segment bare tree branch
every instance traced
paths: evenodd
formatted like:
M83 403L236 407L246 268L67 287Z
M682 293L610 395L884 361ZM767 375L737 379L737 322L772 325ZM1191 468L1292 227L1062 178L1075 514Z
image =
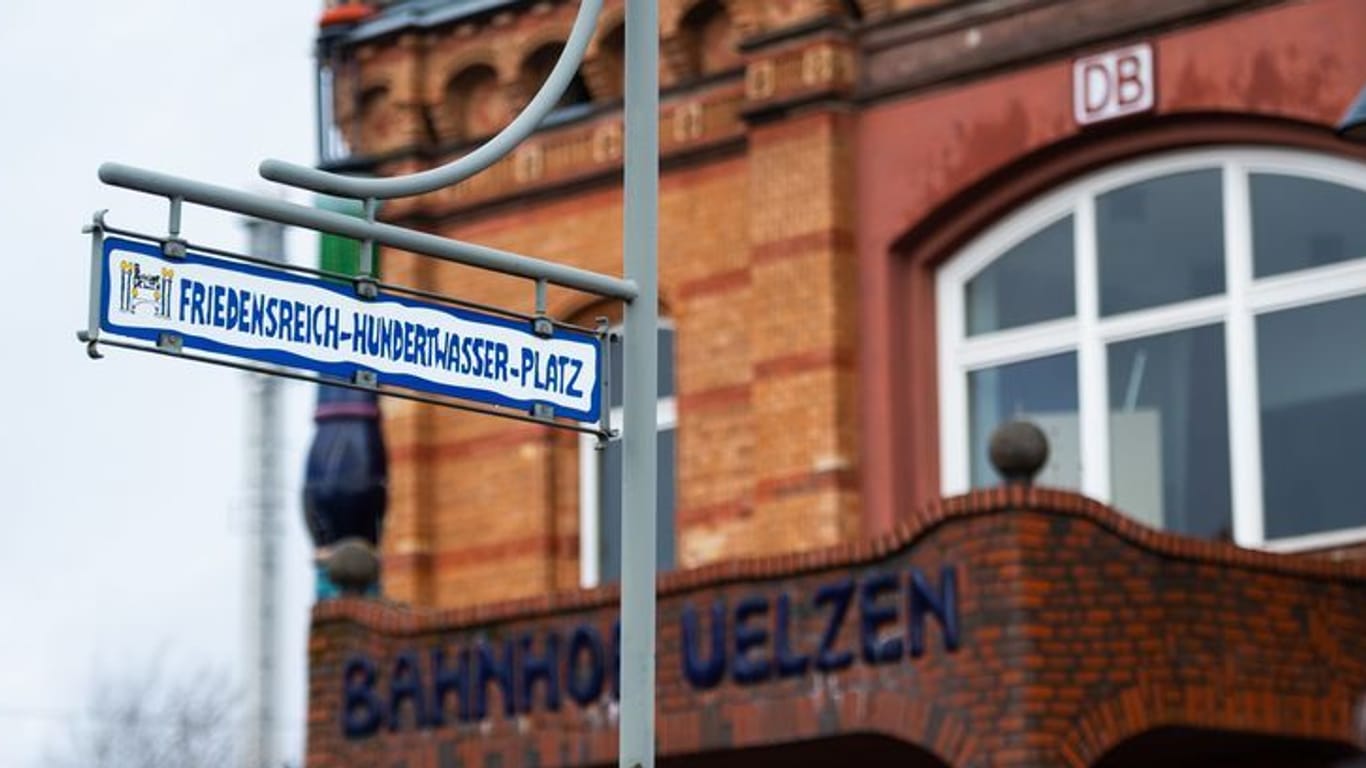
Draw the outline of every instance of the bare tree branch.
M160 667L150 666L140 672L99 673L93 683L86 716L69 730L63 743L50 749L46 764L52 768L235 768L240 697L223 672L206 668L174 681L166 681Z

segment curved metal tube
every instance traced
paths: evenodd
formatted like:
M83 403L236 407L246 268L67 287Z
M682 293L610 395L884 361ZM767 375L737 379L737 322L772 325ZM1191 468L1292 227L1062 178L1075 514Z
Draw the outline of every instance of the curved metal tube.
M597 22L603 0L581 0L580 8L564 50L541 88L521 113L489 141L462 157L442 166L402 177L374 178L350 177L274 159L263 160L259 168L260 175L270 180L321 193L359 199L388 199L420 195L456 184L484 170L507 155L533 132L557 104L580 66Z

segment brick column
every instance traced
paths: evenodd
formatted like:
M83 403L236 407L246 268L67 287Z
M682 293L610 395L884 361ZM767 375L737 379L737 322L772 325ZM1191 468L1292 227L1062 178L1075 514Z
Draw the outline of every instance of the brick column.
M754 382L751 390L755 432L755 554L801 550L847 541L859 532L857 412L855 393L855 341L856 263L854 251L851 158L852 118L837 106L754 126L750 136L750 222L752 297L748 338L754 364Z
M381 540L382 560L381 584L384 594L391 599L425 607L433 604L432 583L433 559L430 503L434 476L431 465L431 424L436 408L397 398L382 398L381 405L389 467L388 511ZM397 284L426 287L430 260L408 253L385 251L382 257L383 278Z

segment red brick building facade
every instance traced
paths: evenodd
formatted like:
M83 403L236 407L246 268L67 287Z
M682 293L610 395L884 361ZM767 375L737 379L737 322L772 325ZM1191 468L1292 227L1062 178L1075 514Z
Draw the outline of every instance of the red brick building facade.
M1332 765L1362 749L1366 664L1366 488L1358 475L1366 431L1366 314L1366 154L1336 139L1331 128L1366 79L1366 5L1353 1L1069 0L833 1L661 0L661 303L671 360L660 396L659 429L668 433L667 563L660 598L659 753L678 764L880 762L916 765ZM384 404L392 477L382 556L384 601L336 600L316 606L310 648L309 765L574 765L611 763L615 746L611 517L611 460L567 433L393 401ZM577 11L569 2L410 2L329 8L324 35L335 119L350 149L341 166L396 175L455 157L497 129L537 87ZM621 2L609 2L581 73L562 110L507 160L455 189L387 206L384 217L407 226L605 272L621 270ZM524 282L386 251L385 279L527 312L533 290ZM1041 423L1055 451L1039 482L1082 492L999 488L985 461L985 434L1015 416ZM550 292L551 314L586 323L621 311L567 291Z

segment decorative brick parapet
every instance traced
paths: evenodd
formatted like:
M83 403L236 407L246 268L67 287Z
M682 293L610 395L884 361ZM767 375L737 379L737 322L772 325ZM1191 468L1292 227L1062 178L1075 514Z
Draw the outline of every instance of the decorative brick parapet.
M924 505L884 536L787 555L729 560L688 570L659 574L658 591L661 599L695 590L722 586L739 581L794 576L810 571L868 565L912 546L941 526L972 518L1022 512L1081 520L1112 533L1128 545L1157 556L1213 566L1240 569L1305 579L1343 582L1366 590L1366 562L1355 560L1343 562L1249 549L1218 541L1191 538L1151 528L1098 501L1067 491L1041 487L1001 487L976 491ZM620 597L617 586L609 585L591 589L579 589L518 600L449 609L414 607L388 601L345 598L318 603L313 610L314 625L337 620L353 621L373 629L388 627L410 634L617 605Z
M659 587L659 736L662 755L758 747L868 732L916 747L951 765L1089 765L1122 740L1161 726L1202 727L1350 745L1354 704L1366 687L1366 566L1259 552L1152 531L1095 501L1048 489L1002 488L932 503L879 539L791 555L733 561L662 576ZM606 587L450 610L416 609L374 601L341 598L315 607L311 643L310 766L406 762L410 765L564 765L608 762L616 745L610 657L617 589ZM436 704L438 678L447 691Z

